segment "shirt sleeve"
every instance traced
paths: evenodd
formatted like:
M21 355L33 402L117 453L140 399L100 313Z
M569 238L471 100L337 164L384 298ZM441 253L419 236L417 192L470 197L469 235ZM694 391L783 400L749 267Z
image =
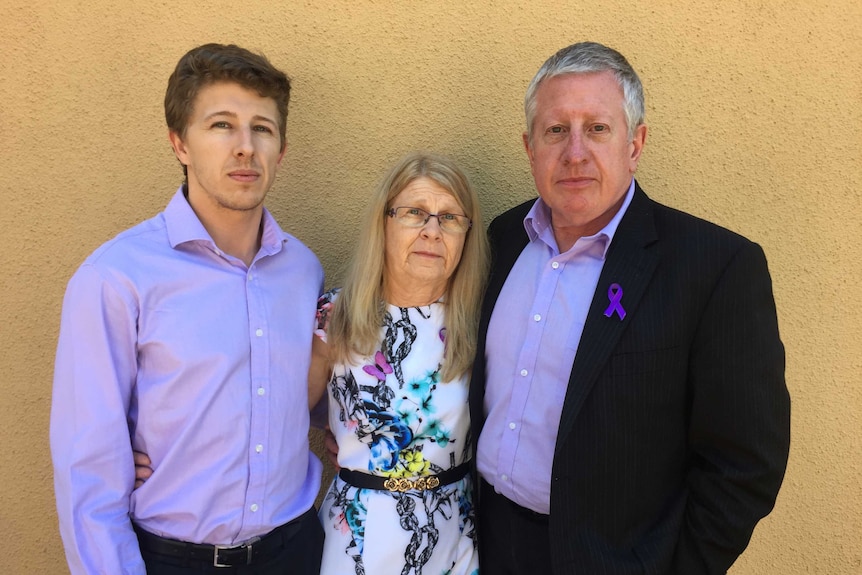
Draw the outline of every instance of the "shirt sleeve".
M56 498L60 530L72 575L103 573L145 575L145 569L130 519L130 496L135 480L129 429L133 419L130 415L131 396L136 374L136 306L134 297L118 289L119 282L111 282L92 265L85 263L70 280L64 300L55 368L50 431Z

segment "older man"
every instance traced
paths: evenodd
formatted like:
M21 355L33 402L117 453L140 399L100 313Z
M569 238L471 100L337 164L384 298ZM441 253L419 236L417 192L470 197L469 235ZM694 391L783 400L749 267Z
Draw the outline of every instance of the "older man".
M561 50L543 65L527 90L524 143L539 196L499 216L489 227L495 260L483 308L479 349L472 379L471 404L480 478L480 551L484 574L579 573L618 575L646 573L688 575L724 573L746 546L757 522L771 510L785 471L789 442L789 399L784 380L784 358L766 261L760 246L736 234L650 200L633 178L647 136L641 81L621 53L595 43L579 43Z
M95 251L75 273L66 291L55 370L51 434L58 516L72 574L130 574L241 573L245 575L318 575L323 534L312 505L319 489L321 464L308 448L307 377L316 304L323 282L322 268L310 249L281 229L263 204L285 152L285 129L290 87L288 78L263 57L236 46L209 44L191 50L180 60L168 83L164 108L172 147L187 176L164 212L124 232ZM144 486L134 492L133 448L149 454L154 472Z

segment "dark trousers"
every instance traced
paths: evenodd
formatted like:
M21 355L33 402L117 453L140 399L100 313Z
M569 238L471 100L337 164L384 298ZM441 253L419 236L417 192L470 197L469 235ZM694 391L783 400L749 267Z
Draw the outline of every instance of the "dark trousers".
M518 505L496 492L493 487L484 480L480 480L480 493L478 513L480 566L482 575L522 575L551 574L548 516L536 513Z
M148 575L198 575L202 574L213 575L319 575L324 535L314 507L303 515L290 523L290 536L285 538L283 548L265 561L246 566L224 567L215 567L211 563L189 560L180 561L174 558L151 553L142 548L141 552Z

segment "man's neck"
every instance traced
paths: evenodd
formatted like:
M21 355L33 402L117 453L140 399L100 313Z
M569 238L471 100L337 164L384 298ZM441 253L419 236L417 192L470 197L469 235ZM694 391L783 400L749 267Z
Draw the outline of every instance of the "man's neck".
M216 244L222 251L243 261L249 267L260 249L262 232L262 208L247 212L231 212L232 218L217 218L211 222L207 222L201 219L202 223Z
M560 217L551 212L551 224L560 254L567 252L580 238L593 236L604 229L613 219L620 210L625 202L628 193L625 193L603 213L593 220L584 223L577 221L572 221L564 216Z
M225 253L241 260L249 267L259 251L261 245L263 208L262 204L251 210L236 210L227 208L211 202L202 202L194 201L186 191L186 197L190 206L219 249Z

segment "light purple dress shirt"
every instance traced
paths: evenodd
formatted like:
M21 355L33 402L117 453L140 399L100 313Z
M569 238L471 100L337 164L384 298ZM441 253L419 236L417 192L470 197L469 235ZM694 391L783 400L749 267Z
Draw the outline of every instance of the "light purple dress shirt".
M544 514L549 514L551 474L559 421L571 371L587 315L613 235L634 194L633 179L622 206L610 222L595 235L581 238L565 253L560 254L551 225L550 209L541 199L537 200L523 221L529 241L507 277L491 316L486 343L487 376L484 403L486 420L478 442L477 464L480 475L501 494L522 506Z
M322 292L323 271L315 255L297 239L281 230L271 214L264 209L261 247L250 266L218 249L179 189L163 213L124 232L95 251L70 279L65 298L56 360L50 434L61 533L72 573L145 574L132 521L156 535L192 542L232 545L266 533L310 509L319 490L321 465L308 446L307 378L318 295ZM153 476L134 492L133 449L148 453L152 461Z

